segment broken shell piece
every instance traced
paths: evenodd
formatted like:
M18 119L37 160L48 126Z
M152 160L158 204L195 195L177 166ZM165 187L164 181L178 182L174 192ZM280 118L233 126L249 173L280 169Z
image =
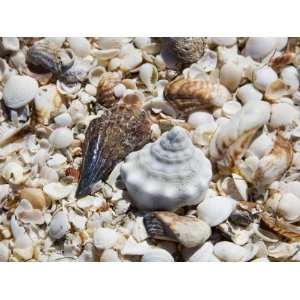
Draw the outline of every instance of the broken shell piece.
M8 243L7 243L4 241L0 241L0 262L6 262L8 261L11 254L11 252L9 248Z
M49 138L49 141L54 148L59 149L66 148L71 145L71 144L73 141L73 134L71 130L67 128L56 128L51 134Z
M174 240L180 243L187 248L194 247L204 243L211 235L211 230L209 226L203 221L193 217L185 216L180 216L170 212L154 212L150 213L144 217L144 223L148 233L152 237L158 239Z
M108 249L113 247L113 246L117 241L119 237L119 235L115 230L108 228L98 228L94 233L94 234L93 238L95 247L100 250Z
M120 259L119 259L117 251L113 249L105 249L102 253L101 255L100 262L120 262Z
M17 185L22 183L29 177L24 175L25 171L23 167L18 163L14 162L8 162L3 168L1 172L2 177L8 182Z
M91 196L87 196L78 200L77 203L78 207L79 207L85 210L96 210L100 208L105 206L106 202L104 198L100 197Z
M156 68L153 64L148 63L144 63L139 69L139 76L141 80L145 85L147 88L151 90L152 89L154 84L157 82L158 78L158 72Z
M154 249L149 251L144 254L141 260L143 262L174 262L174 259L171 254L167 251L163 249Z
M198 205L197 210L197 214L199 218L203 220L208 224L211 226L215 226L222 223L227 219L229 218L235 207L235 200L229 197L216 196L218 197L213 197L205 199L203 202Z
M211 242L207 242L204 244L191 255L187 260L189 262L217 262L221 261L214 255L214 247L212 243Z
M192 137L193 143L198 146L208 146L213 135L217 128L217 123L215 122L209 122L209 123L202 125L201 125L194 130Z
M273 258L282 260L286 260L294 255L295 255L296 252L299 251L299 245L297 245L297 243L290 244L281 242L274 245L270 245L268 248L268 256L272 257Z
M62 211L60 211L54 215L51 221L49 228L49 235L52 239L57 240L61 239L62 238L66 235L70 228L69 219L68 221L67 213Z
M143 255L149 251L150 249L151 251L151 247L146 241L139 243L138 243L130 236L126 242L125 243L121 250L121 254L124 255L134 256L138 255L139 256Z
M284 83L284 81L280 79L273 81L271 84L266 87L265 96L266 99L270 101L275 102L279 99L290 94L290 89L288 85Z
M24 223L35 224L39 225L43 224L45 220L44 221L43 213L38 209L34 209L29 201L25 199L22 199L19 204L15 210L15 214L18 220L22 221Z
M64 185L58 182L52 182L54 183L50 183L44 186L43 190L46 195L52 200L60 200L67 197L72 191L73 190L73 186L71 185Z
M246 261L249 256L249 250L244 247L235 244L231 242L223 241L222 242L218 242L214 247L214 253L217 257L223 261L228 262L239 262Z
M10 193L11 193L11 189L9 184L0 184L0 202L6 198L7 198Z
M47 204L47 201L45 195L42 190L37 188L32 188L28 187L23 189L20 191L20 197L21 199L25 199L29 201L33 207L33 208L40 209L42 210L46 208Z
M238 40L234 37L211 37L210 39L212 43L217 44L215 45L229 47L234 45L237 41Z
M143 60L142 53L142 51L133 47L133 45L129 44L121 48L121 50L119 56L120 69L124 72L129 71L135 68L141 64Z
M131 197L132 202L141 210L173 210L182 206L196 204L201 202L208 187L212 172L210 163L201 151L193 145L191 140L186 131L182 127L175 126L170 131L163 134L156 142L147 144L144 148L127 156L125 163L121 167L121 176Z
M38 91L38 84L36 80L28 76L22 75L12 75L5 84L3 91L3 97L5 105L10 108L15 109L20 108L24 106L33 100L36 95Z
M284 83L289 86L289 91L291 94L298 90L299 86L299 77L297 69L293 66L288 66L284 68L281 71L280 75Z
M20 47L20 43L18 38L16 37L2 37L1 40L1 46L2 46L4 50L8 51L12 51L14 52L18 51Z
M99 37L97 40L97 45L98 45L100 49L118 49L127 44L131 41L131 38L123 37Z
M245 104L250 101L258 101L262 100L263 96L263 94L254 87L253 84L249 83L250 84L246 84L238 88L237 93L237 97L241 100L243 104Z

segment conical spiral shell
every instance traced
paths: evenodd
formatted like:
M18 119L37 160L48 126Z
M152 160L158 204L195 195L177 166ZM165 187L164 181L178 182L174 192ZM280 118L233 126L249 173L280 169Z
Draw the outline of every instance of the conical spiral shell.
M193 145L191 140L187 133L183 128L176 126L169 131L163 134L156 142L147 144L144 148L139 151L131 153L127 158L121 169L121 175L133 202L136 207L141 210L174 210L180 207L188 205L193 205L201 202L207 190L212 174L211 165L209 161L200 150Z

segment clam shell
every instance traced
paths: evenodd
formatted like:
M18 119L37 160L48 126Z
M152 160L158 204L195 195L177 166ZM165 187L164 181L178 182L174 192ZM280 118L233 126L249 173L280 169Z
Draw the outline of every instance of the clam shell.
M210 162L205 157L202 152L193 145L190 138L182 127L175 126L170 131L165 133L154 143L147 144L144 148L139 151L131 153L126 159L125 163L121 167L121 176L131 197L130 199L136 207L142 210L173 210L182 206L196 204L202 201L212 174Z
M94 86L97 87L100 81L102 76L106 71L104 67L102 66L98 66L91 68L91 69L88 74L88 78L90 83Z
M254 87L253 84L249 83L242 86L237 90L237 97L245 104L250 101L257 101L262 100L263 96L263 94Z
M97 39L97 43L100 49L118 49L127 44L131 41L131 38L121 37L100 37Z
M51 221L49 228L49 235L52 239L57 240L58 240L64 237L70 229L70 225L68 219L67 213L62 211L60 211L54 215Z
M299 75L297 69L293 66L287 66L282 69L280 73L280 77L282 78L283 82L289 86L289 90L291 94L299 89Z
M154 212L150 213L144 217L144 223L148 233L152 237L158 239L174 240L182 244L184 247L189 248L197 246L204 243L211 235L211 230L209 226L203 221L193 217L184 216L180 216L170 212Z
M229 47L234 45L237 41L238 40L234 37L213 37L211 38L210 38L212 43L217 44L215 45Z
M227 220L233 211L235 207L235 200L229 197L226 197L218 196L216 197L206 198L203 202L198 205L197 210L197 214L199 218L203 220L208 224L211 226L215 226L220 224Z
M265 92L265 98L270 101L272 102L276 102L279 99L285 96L290 94L289 86L286 84L285 84L283 80L282 80L279 79L274 81L267 86Z
M38 92L38 84L36 80L28 76L22 75L14 75L9 78L6 83L3 90L3 97L5 105L10 108L15 109L22 107L32 101Z
M253 83L255 87L259 90L264 92L271 83L278 79L278 77L276 73L272 68L268 66L263 66L265 67L260 68L255 71L254 70L253 79Z
M249 256L249 250L246 248L235 244L231 242L223 241L222 242L218 242L214 247L214 255L215 255L221 260L227 262L239 262L246 261Z
M174 258L172 256L168 251L161 249L154 249L149 251L144 254L141 260L143 262L174 262Z

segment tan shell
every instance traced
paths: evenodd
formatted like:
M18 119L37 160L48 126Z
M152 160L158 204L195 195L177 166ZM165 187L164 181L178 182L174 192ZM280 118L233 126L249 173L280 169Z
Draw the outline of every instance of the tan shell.
M173 107L178 114L186 117L191 113L202 109L214 106L211 101L213 97L213 84L207 81L186 79L182 77L178 77L178 78L169 83L165 88L164 93L165 98L169 104Z
M25 188L20 191L20 195L21 199L25 199L29 201L34 209L42 209L46 208L47 204L46 196L42 190L37 188Z
M113 88L120 83L121 83L121 77L118 73L114 72L107 72L102 75L97 88L97 98L99 103L105 107L108 108L112 107L117 101L118 98L115 96Z

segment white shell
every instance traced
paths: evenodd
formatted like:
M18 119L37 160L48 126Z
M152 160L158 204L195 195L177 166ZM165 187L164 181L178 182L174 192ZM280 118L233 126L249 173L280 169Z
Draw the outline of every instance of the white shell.
M210 242L206 242L206 243L194 252L187 260L189 262L216 262L220 261L214 254L214 247L212 243Z
M222 108L222 111L225 117L231 118L234 115L241 110L242 106L241 106L240 102L233 100L231 101L229 101L225 102Z
M227 47L232 46L236 43L237 39L234 37L212 37L211 39L212 43L213 43L219 46L223 46Z
M216 197L206 198L203 202L198 205L197 210L197 214L199 218L203 220L211 226L215 226L220 224L227 220L228 218L231 214L235 207L235 200L229 197L218 196Z
M249 250L244 247L235 244L231 242L223 241L222 242L218 242L214 247L214 255L215 255L221 260L227 262L237 262L246 261L249 255Z
M24 174L25 171L23 167L19 163L15 162L9 162L5 164L1 172L2 177L8 182L14 184L19 184L23 183L26 179L26 177Z
M280 75L285 84L289 85L290 89L289 88L290 93L292 93L298 90L299 86L299 77L297 69L293 66L287 66L281 70Z
M73 135L72 130L68 129L69 128L61 127L63 128L58 128L53 131L49 137L49 141L52 146L57 149L68 148L66 147L70 146L73 141Z
M61 211L57 213L56 213L52 219L49 228L49 235L52 239L56 240L60 239L64 236L66 235L70 228L70 226L67 214L66 212Z
M255 139L250 146L248 150L248 152L253 154L260 159L265 155L270 152L273 146L273 141L270 135L266 134L267 133L263 133Z
M188 122L193 128L196 128L201 125L205 125L203 124L214 122L214 118L211 113L206 112L202 112L203 111L199 112L195 112L189 115Z
M200 203L203 199L212 175L211 165L208 159L204 156L202 152L193 145L190 138L184 129L176 126L169 131L165 133L154 143L149 143L142 149L127 156L126 161L121 168L121 175L133 202L139 209L146 210L173 210L182 206Z
M102 253L101 255L100 262L119 262L120 260L118 256L118 255L117 251L116 251L112 249L105 249Z
M3 98L6 105L10 108L16 109L24 106L34 99L38 91L38 84L36 80L28 76L22 75L12 75L7 81L4 87L3 92Z
M148 252L151 248L149 244L145 241L138 243L130 236L126 242L125 243L121 250L121 254L124 255L143 255Z
M50 48L55 49L61 48L66 39L65 37L47 37L43 39L42 42L43 43L47 44Z
M69 113L65 112L66 113L63 113L55 117L54 120L56 124L62 127L70 127L72 124L72 119Z
M0 82L4 81L8 78L9 72L10 70L8 65L6 61L2 58L0 58Z
M278 128L282 126L287 126L298 120L299 116L299 111L293 106L289 104L285 103L276 103L272 105L271 110L270 126L273 128Z
M72 119L73 123L75 123L75 124L84 119L88 114L86 106L81 103L81 101L77 100L73 100L68 110L68 112L70 115Z
M243 104L245 104L250 101L258 101L262 100L263 96L263 94L254 87L253 84L249 83L250 84L246 84L238 88L237 93L237 97L241 100Z
M234 63L228 62L227 63L223 65L220 71L220 82L225 86L231 91L233 92L236 90L240 83L243 75L242 68L238 65Z
M267 87L268 86L274 81L278 79L278 77L276 73L272 68L268 66L264 66L264 67L258 69L254 72L253 77L254 75L254 79L253 83L255 87L261 91L265 91Z
M198 126L194 131L192 137L193 143L198 146L208 146L213 135L217 128L217 123L215 122L208 122L208 123Z
M151 89L152 87L156 82L158 78L158 72L156 68L153 64L148 63L144 63L139 69L139 74L140 78L145 85L148 89Z
M9 184L0 184L0 202L6 198L11 192L11 189Z
M174 259L171 254L167 251L163 249L154 249L149 251L144 254L141 260L143 262L174 262Z
M143 59L141 50L135 48L130 44L121 49L121 51L119 55L120 63L120 69L125 72L128 71L129 71L135 68L142 63Z
M53 200L60 200L66 197L72 192L73 188L73 186L71 185L64 185L58 182L53 182L44 186L43 189L44 193L47 194L48 197Z
M18 51L20 47L20 43L18 38L16 37L2 37L2 39L1 44L4 49L8 51Z
M71 37L67 39L69 43L70 47L74 52L77 56L81 57L85 57L90 54L91 46L89 42L86 38L82 37Z
M151 44L151 38L149 37L137 37L134 39L134 43L137 48L142 49L146 46Z
M251 56L252 58L256 60L260 60L267 56L269 54L274 50L279 47L282 47L282 43L278 43L278 47L277 45L277 41L278 42L276 38L262 37L249 37L246 43L245 50L245 56Z
M90 84L95 85L93 86L97 87L99 82L100 82L101 78L101 77L106 71L104 67L102 66L96 66L91 69L88 74L88 77Z
M10 256L11 252L8 246L8 244L4 241L0 241L0 262L7 262Z
M96 210L100 208L106 204L106 202L104 198L91 196L87 196L82 198L77 201L77 206L85 210Z
M120 48L125 45L129 43L131 40L130 38L122 37L100 37L97 39L97 43L100 49L116 49Z
M119 237L119 235L115 230L108 228L98 228L94 233L93 239L95 247L100 250L108 249L112 247L117 241Z

